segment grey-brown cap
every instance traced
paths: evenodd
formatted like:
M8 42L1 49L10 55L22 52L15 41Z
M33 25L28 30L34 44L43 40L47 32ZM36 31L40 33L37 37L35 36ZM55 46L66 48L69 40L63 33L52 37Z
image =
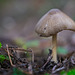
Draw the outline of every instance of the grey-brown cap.
M71 30L75 31L75 22L68 16L58 9L52 9L44 15L37 24L35 28L35 30L40 36L47 37L51 36L63 30Z

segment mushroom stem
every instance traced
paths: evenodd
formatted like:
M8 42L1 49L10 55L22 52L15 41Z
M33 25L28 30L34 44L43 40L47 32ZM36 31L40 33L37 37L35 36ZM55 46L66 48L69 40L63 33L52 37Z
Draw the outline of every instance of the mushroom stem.
M56 53L57 45L57 34L54 34L52 38L53 50L52 50L53 62L54 60L57 64L57 51Z

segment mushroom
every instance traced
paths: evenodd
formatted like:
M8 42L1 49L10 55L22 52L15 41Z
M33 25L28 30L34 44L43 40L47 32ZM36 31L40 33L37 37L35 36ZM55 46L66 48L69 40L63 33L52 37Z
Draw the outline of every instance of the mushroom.
M75 22L68 16L64 13L58 9L52 9L44 15L37 24L35 28L36 33L40 34L39 35L39 36L44 37L48 37L52 36L52 42L53 48L52 52L53 60L54 61L57 63L58 62L57 59L57 54L56 50L57 46L57 33L63 30L70 30L75 31Z

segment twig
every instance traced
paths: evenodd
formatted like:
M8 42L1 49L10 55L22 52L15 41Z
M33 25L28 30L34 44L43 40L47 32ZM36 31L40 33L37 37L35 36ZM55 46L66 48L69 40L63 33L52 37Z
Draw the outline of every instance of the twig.
M33 74L32 65L30 64L28 64L28 70L30 74Z
M62 65L60 62L59 64L55 65L52 70L53 71L58 67Z
M29 52L33 52L29 49L26 50L22 48L9 48L10 51L11 49L23 51Z
M30 49L32 52L32 63L34 63L34 53L32 49Z
M57 69L53 71L52 72L52 73L56 73L57 72L65 69L65 67L62 67Z
M49 56L46 63L41 67L44 68L52 58L52 56Z
M71 58L71 63L75 65L75 59L74 61L75 57L73 55Z
M22 48L12 48L8 47L9 50L13 49L14 50L24 51L28 52L32 52L32 51L28 49L26 50ZM3 47L1 48L6 50L8 48L3 48Z
M1 48L0 50L4 50L8 53L7 49L2 47ZM9 55L14 56L12 54Z
M53 71L56 69L57 65L55 65L52 70Z
M52 70L52 73L55 73L64 69L65 69L64 65L63 67L60 66L62 66L62 63L58 63L60 64L55 65ZM60 67L62 68L55 69L58 67Z
M9 58L11 66L15 67L15 65L13 65L10 55L8 47L8 45L6 43L7 51Z

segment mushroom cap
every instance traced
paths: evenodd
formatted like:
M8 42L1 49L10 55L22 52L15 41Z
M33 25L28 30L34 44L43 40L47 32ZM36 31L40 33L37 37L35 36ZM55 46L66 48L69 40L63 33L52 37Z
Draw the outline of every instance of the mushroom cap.
M63 30L70 30L75 31L75 22L68 16L64 13L58 9L52 9L48 12L40 19L35 28L35 30L40 36L47 37L51 36Z

